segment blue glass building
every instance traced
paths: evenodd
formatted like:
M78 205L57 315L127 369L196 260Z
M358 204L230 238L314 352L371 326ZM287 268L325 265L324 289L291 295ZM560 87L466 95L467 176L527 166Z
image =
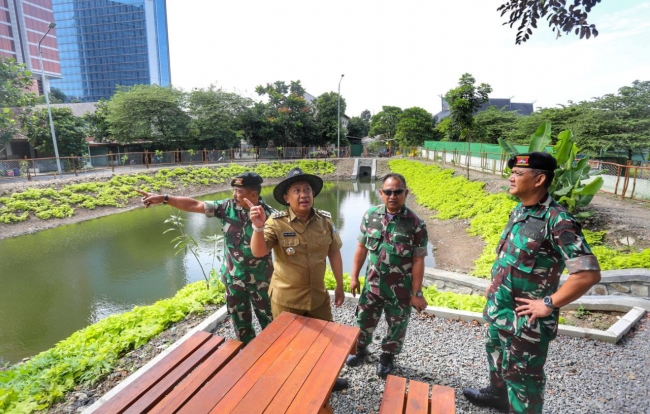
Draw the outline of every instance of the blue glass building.
M95 102L101 98L108 99L114 94L117 85L131 86L137 84L156 84L169 87L171 80L166 9L166 0L52 0L60 58L62 79L50 81L51 86L62 90L68 101Z

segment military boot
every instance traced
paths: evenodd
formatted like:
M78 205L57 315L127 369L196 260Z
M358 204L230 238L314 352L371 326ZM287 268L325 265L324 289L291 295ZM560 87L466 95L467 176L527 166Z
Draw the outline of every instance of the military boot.
M495 408L501 412L508 412L509 408L509 402L506 389L498 389L489 385L488 387L480 389L468 388L464 388L463 391L464 396L472 403L476 405Z
M357 351L355 355L349 355L346 361L347 366L355 367L360 365L363 364L365 357L369 355L369 354L366 347L362 347L358 346Z
M381 378L385 379L390 372L394 369L394 355L385 352L381 354L379 363L377 367L377 373Z

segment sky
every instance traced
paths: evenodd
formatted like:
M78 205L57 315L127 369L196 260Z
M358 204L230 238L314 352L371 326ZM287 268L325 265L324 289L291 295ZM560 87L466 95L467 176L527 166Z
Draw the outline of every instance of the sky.
M515 45L516 27L510 28L495 9L506 0L464 0L442 1L420 0L327 0L167 0L172 85L187 91L213 85L260 101L254 87L281 80L287 82L298 80L314 96L337 91L340 81L340 92L347 105L346 116L358 116L367 108L374 115L384 106L420 107L435 115L441 108L440 96L456 86L462 74L471 73L479 83L491 84L493 98L512 98L513 102L534 102L534 107L552 107L617 92L620 87L629 85L635 80L650 80L650 0L604 0L591 10L588 21L597 27L600 36L586 40L563 34L559 39L542 19L528 42Z

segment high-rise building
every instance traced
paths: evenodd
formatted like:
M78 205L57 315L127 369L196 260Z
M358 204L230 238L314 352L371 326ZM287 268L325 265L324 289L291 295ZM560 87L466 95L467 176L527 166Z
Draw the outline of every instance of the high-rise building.
M24 63L27 69L33 72L34 76L37 80L33 85L34 92L38 91L42 92L40 63L38 57L38 43L42 38L41 47L43 70L47 79L61 78L61 69L57 44L57 36L56 29L51 29L47 36L43 38L44 34L48 31L48 27L54 20L51 0L0 0L0 56L13 58L20 63Z
M117 85L130 86L138 84L156 84L169 87L171 80L166 9L166 0L51 0L57 29L57 37L60 57L62 78L51 82L52 87L56 87L64 93L67 101L95 102L101 98L108 99L114 94Z

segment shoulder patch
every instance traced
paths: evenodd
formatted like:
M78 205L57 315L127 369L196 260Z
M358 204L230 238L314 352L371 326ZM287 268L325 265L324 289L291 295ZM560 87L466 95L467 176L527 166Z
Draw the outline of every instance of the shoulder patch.
M327 212L329 211L322 210L318 210L320 215L325 216L323 217L332 218L331 213Z
M272 216L275 220L275 218L279 218L283 217L288 216L288 212L286 211L278 211L274 213L273 212Z

